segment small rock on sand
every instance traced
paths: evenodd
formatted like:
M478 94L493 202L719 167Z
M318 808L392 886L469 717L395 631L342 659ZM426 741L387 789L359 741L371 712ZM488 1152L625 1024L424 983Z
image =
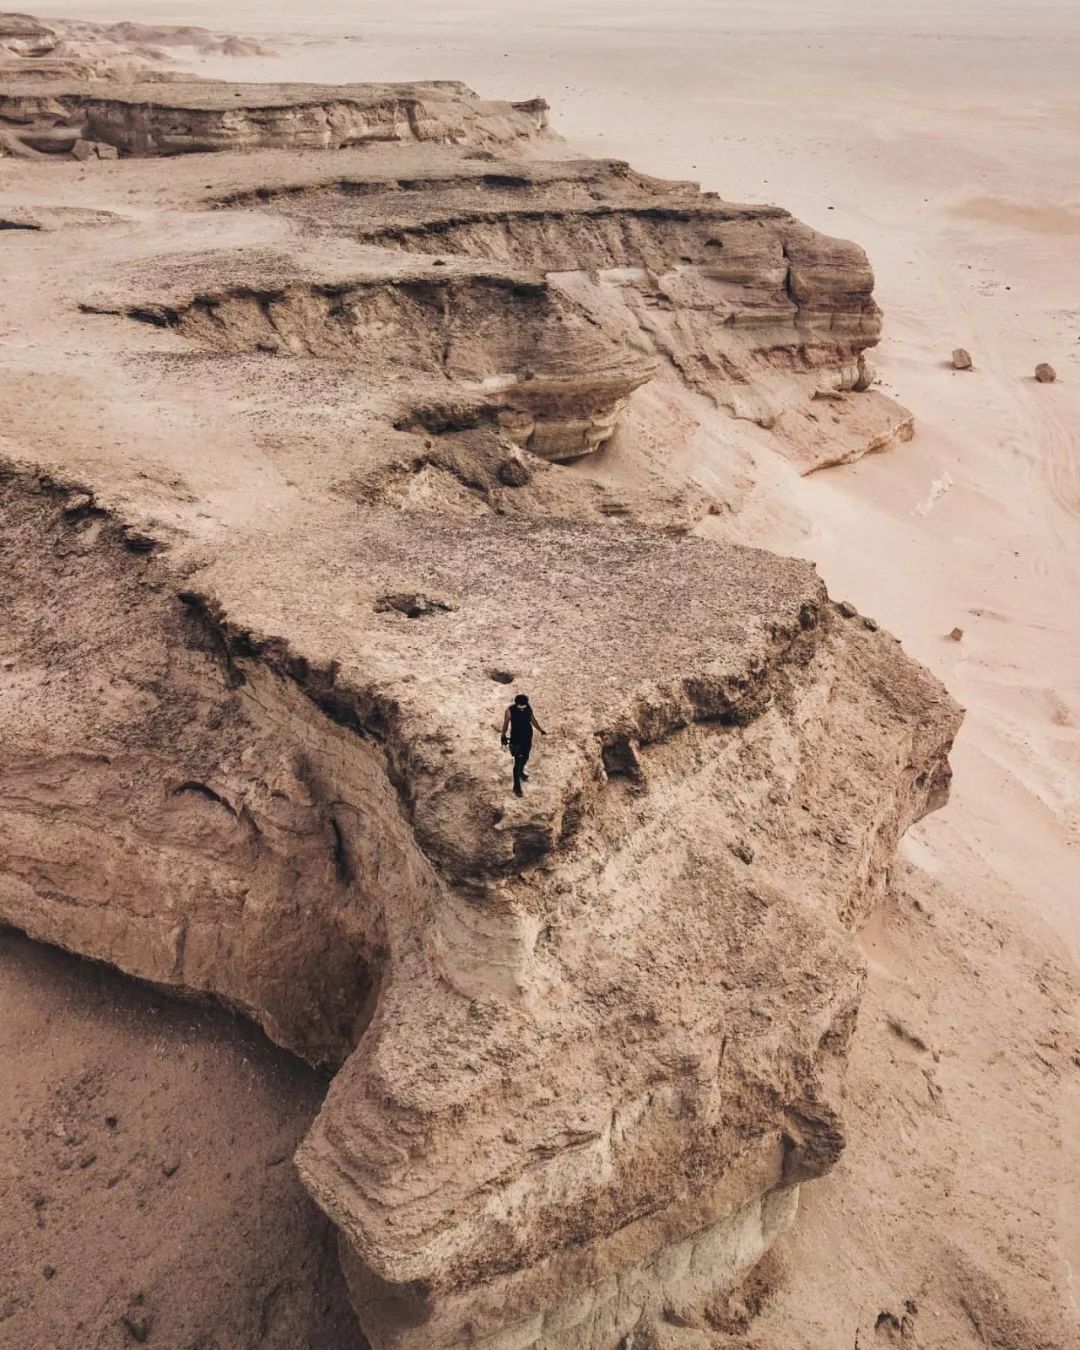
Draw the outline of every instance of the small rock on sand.
M529 467L522 461L516 458L510 458L500 465L497 472L497 477L502 484L509 487L519 487L524 486L530 482L532 475Z
M117 148L107 143L77 139L71 152L77 160L84 162L93 159L119 159L119 154Z
M962 640L964 636L964 630L959 627L954 627L950 632L949 637L953 640L958 642Z
M151 1320L147 1314L127 1314L123 1319L123 1324L129 1335L136 1342L143 1343L148 1340L152 1324Z
M972 359L970 354L966 349L957 347L952 353L952 362L954 369L961 370L971 370L973 365Z
M1051 383L1057 380L1057 375L1055 369L1048 363L1042 362L1037 365L1035 369L1035 379L1041 383Z
M142 1306L142 1295L137 1295L132 1301L132 1305L121 1319L122 1323L130 1338L139 1343L145 1343L149 1338L153 1323L153 1315L149 1310Z

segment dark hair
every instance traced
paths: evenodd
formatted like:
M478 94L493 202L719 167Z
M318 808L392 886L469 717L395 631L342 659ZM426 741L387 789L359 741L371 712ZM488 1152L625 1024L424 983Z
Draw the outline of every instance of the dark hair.
M514 701L517 706L527 706L529 702L528 697L522 693L518 693L515 697Z

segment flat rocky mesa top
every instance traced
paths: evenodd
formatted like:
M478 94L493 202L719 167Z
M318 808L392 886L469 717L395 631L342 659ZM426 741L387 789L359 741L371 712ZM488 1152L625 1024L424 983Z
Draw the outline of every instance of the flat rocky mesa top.
M102 81L88 78L39 82L6 82L5 92L16 95L28 91L45 98L52 96L105 99L168 112L175 109L235 111L266 107L291 107L314 103L347 102L361 106L432 99L438 102L460 102L490 108L513 106L481 99L461 81L431 81L339 84L329 85L286 83L227 83L210 80L170 79L164 89L160 80Z
M173 85L165 102L106 79L0 102L8 139L0 219L13 227L0 258L0 496L9 615L0 667L0 832L15 845L0 866L0 918L36 936L243 1011L309 1060L341 1069L298 1160L307 1186L339 1227L354 1300L373 1345L609 1350L668 1305L699 1305L736 1283L794 1214L794 1187L830 1168L844 1146L838 1094L861 981L852 931L877 901L901 831L944 799L957 710L940 687L873 624L835 611L810 565L704 537L711 503L695 483L659 493L660 469L613 497L591 467L666 446L673 421L708 415L803 471L887 445L909 419L875 390L865 353L881 331L870 268L858 246L816 234L776 207L741 206L607 162L568 160L543 129L541 105L486 105L454 83L425 86L411 114L389 86L363 95L379 117L334 120L349 91L319 91L313 120L252 119L255 108L314 108L306 88L268 104L244 87ZM512 798L498 724L518 688L528 691L544 729L525 797Z
M377 83L334 86L290 84L239 84L184 78L171 67L169 54L145 40L153 32L134 26L64 25L65 31L28 32L23 16L0 17L0 152L24 158L72 154L77 158L150 157L279 146L337 149L351 145L414 140L485 146L539 133L546 124L547 104L537 98L518 103L484 102L460 82ZM205 51L215 48L202 30L177 30L171 41Z

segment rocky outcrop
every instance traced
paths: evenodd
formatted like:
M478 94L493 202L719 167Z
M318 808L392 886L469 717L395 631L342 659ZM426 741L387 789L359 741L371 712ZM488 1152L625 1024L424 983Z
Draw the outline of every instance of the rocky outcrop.
M88 312L117 312L174 331L200 345L228 353L250 352L347 362L358 370L406 369L416 378L439 378L449 384L441 403L417 411L417 423L447 427L477 420L477 408L486 407L508 440L547 460L567 460L592 452L611 435L628 396L654 374L656 361L609 337L572 301L536 274L481 266L453 268L412 261L388 274L385 268L309 281L296 277L290 258L262 259L260 268L248 267L245 278L223 287L218 259L207 259L204 289L186 285L153 300L105 296L83 303Z
M394 423L441 431L479 425L486 411L509 439L552 461L581 457L611 438L628 395L657 371L766 429L803 471L849 460L911 435L910 414L870 388L874 377L863 355L881 331L869 266L857 246L819 236L776 208L732 205L683 185L643 178L620 164L543 163L527 166L459 160L454 168L420 166L406 179L372 173L321 183L239 189L213 203L232 210L255 208L301 226L306 248L242 257L217 252L185 268L182 284L164 285L149 267L86 298L85 307L152 321L219 350L320 357L376 369L390 356L413 376L440 375L452 388L426 388L413 406L395 413Z
M874 376L863 355L880 338L881 314L873 298L873 273L857 245L819 235L776 207L729 204L691 184L667 183L635 173L620 162L563 162L547 164L466 166L388 181L375 175L230 193L220 205L281 211L322 233L329 226L365 244L443 260L463 256L501 265L537 268L609 333L621 336L629 347L650 352L688 386L769 431L804 471L851 459L911 435L911 415L871 388Z
M847 705L835 720L826 710L866 659L897 674L893 644L827 623L804 630L805 638L758 685L768 710L746 706L646 745L631 734L600 751L607 781L579 834L558 853L456 902L436 925L438 972L468 1001L456 1004L434 972L421 984L391 980L368 1036L342 1071L298 1159L303 1176L345 1235L354 1294L375 1345L611 1346L666 1306L701 1306L737 1280L794 1213L794 1185L831 1167L843 1144L836 1090L861 980L844 930L872 905L899 830L942 792L942 751L955 725L952 712L916 675L892 708ZM936 706L921 749L909 740L911 712ZM847 783L841 804L825 781Z
M57 44L57 38L53 30L31 16L14 13L2 13L0 17L0 53L23 58L36 58L49 54Z
M0 16L0 53L27 59L21 70L30 75L42 57L49 57L73 65L81 58L141 58L147 65L168 61L167 48L186 48L204 55L235 56L264 56L273 54L260 42L193 26L148 25L126 21L106 24L77 20L54 20L48 25L28 15L3 12Z
M38 85L45 83L134 78L159 80L171 78L170 58L164 48L177 38L195 44L197 30L157 29L160 45L150 46L133 38L134 25L99 25L81 21L53 20L47 25L23 14L0 14L0 80L6 90L11 84ZM223 40L206 33L207 51L222 50ZM0 155L4 148L3 134L0 130Z
M0 921L183 995L226 1004L337 1077L296 1159L307 1188L336 1225L354 1304L375 1350L477 1345L492 1350L612 1350L631 1334L650 1344L657 1318L694 1317L739 1280L795 1214L799 1184L830 1169L842 1151L841 1083L863 975L854 933L879 898L901 831L944 798L958 711L936 682L850 606L834 608L809 564L690 535L640 489L615 503L572 457L621 453L619 412L641 384L711 398L792 455L816 424L815 462L855 453L843 429L877 407L863 353L879 332L869 269L859 249L818 236L775 208L741 207L613 165L476 159L409 135L341 154L331 183L286 151L238 157L217 182L209 160L105 165L72 184L62 212L11 234L0 263L6 323L35 337L4 349L0 562L8 605L0 661ZM511 798L496 728L509 693L524 685L549 732L524 799ZM153 123L158 149L216 128L249 146L249 99L230 130L210 93L197 103L211 121ZM537 110L485 114L456 86L434 86L477 137L518 133ZM400 93L364 106L394 126ZM273 108L311 109L310 91L293 91Z
M499 163L489 147L531 141L547 127L545 102L486 103L460 84L338 86L240 86L158 79L151 80L11 83L0 97L0 143L23 158L62 153L83 160L281 147L331 150L388 143L462 145L485 160L431 160L407 176L387 177L376 168L359 174L235 188L215 204L289 217L319 235L350 236L365 248L401 251L443 263L450 257L542 274L599 331L638 353L639 384L652 359L692 391L766 430L803 472L851 460L912 436L911 415L873 388L874 374L863 355L881 334L871 269L861 248L811 231L778 207L729 204L689 183L666 183L637 174L620 162ZM556 415L537 415L519 377L503 428L551 460L592 452L612 435L629 384L576 410L575 342L570 343L562 376L554 343L545 354L550 386L538 395ZM95 33L98 43L137 39L141 30L112 26ZM204 42L197 31L177 30L174 41ZM418 426L432 419L428 403L416 408Z
M901 829L943 796L954 708L886 636L833 617L809 567L742 550L555 525L528 530L529 575L514 576L523 530L368 518L362 555L352 559L352 636L328 663L275 578L250 607L285 601L286 632L261 634L179 582L167 557L82 495L14 474L5 487L8 562L21 576L5 658L2 917L30 933L193 993L211 993L256 1017L276 1038L321 1062L347 1061L299 1158L306 1183L343 1232L356 1303L374 1345L609 1345L666 1301L699 1298L732 1284L794 1212L792 1186L831 1167L843 1143L836 1092L861 980L848 931L873 905ZM533 696L557 718L541 790L511 811L501 804L496 745L467 719L477 667L521 662L502 626L502 607L538 614L531 578L560 577L561 604L519 639L546 652ZM378 605L389 575L404 580L424 557L430 588L451 602L413 618ZM597 573L619 584L605 607L588 606ZM356 581L382 567L366 620ZM565 688L561 651L576 651L575 683ZM36 558L32 581L14 560Z
M486 103L461 84L446 81L423 84L335 86L228 86L210 82L155 81L102 88L94 83L74 85L36 81L28 85L9 84L0 95L0 127L32 152L68 154L79 139L108 145L124 156L148 157L277 147L335 150L354 145L412 141L483 146L535 135L546 123L543 103Z
M316 1063L338 1062L356 1037L356 1024L373 986L374 953L385 944L379 911L345 898L357 870L372 863L346 842L345 801L367 801L367 814L381 797L386 817L364 846L388 860L399 809L384 780L363 783L362 759L333 750L333 741L352 741L332 720L318 721L325 743L312 761L301 740L288 748L287 726L308 716L308 703L296 688L273 678L260 690L228 663L200 605L150 583L140 535L127 535L84 497L25 493L17 478L3 484L6 570L19 555L44 561L14 598L4 671L4 705L13 717L21 706L24 729L5 761L5 862L0 884L2 918L33 936L95 957L153 982L213 995L259 1020L273 1037ZM90 593L105 621L87 630L80 617ZM347 761L361 776L347 789L329 767ZM328 900L334 924L312 920ZM393 872L405 892L411 889L408 867ZM36 648L40 664L25 663Z

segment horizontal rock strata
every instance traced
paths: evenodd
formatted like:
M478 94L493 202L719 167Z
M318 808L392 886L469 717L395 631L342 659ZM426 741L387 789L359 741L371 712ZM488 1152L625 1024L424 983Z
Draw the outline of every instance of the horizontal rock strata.
M564 460L590 453L611 435L628 396L654 374L656 361L606 336L577 305L534 274L487 268L439 269L429 264L410 263L388 275L386 269L310 283L289 277L285 259L285 277L275 266L223 288L212 265L206 265L206 288L151 301L100 300L83 305L90 311L115 312L172 330L202 346L226 352L250 352L341 361L362 370L397 365L419 377L440 377L489 408L508 438L545 459Z
M285 212L314 230L347 235L362 243L442 259L453 256L540 269L609 332L656 354L690 387L773 432L803 470L853 457L910 435L910 415L877 392L863 354L879 339L882 318L873 297L873 275L863 251L852 243L819 235L777 207L733 205L690 185L653 180L616 161L574 161L522 167L483 165L389 180L371 176L232 192L220 204Z
M657 371L772 433L773 442L804 471L847 460L911 435L910 415L874 390L864 352L879 339L880 315L872 296L873 275L858 247L816 234L777 208L733 205L689 186L648 179L617 163L556 162L510 166L458 160L452 173L439 161L421 161L410 176L389 178L378 171L324 182L241 188L210 203L234 211L259 211L279 228L300 229L304 248L209 252L165 285L158 265L130 267L83 297L86 309L123 314L174 329L198 344L225 351L321 358L384 370L391 353L414 381L433 376L451 383L442 392L428 383L413 402L388 411L395 424L454 431L479 424L485 409L511 440L552 461L591 453L612 436L628 395Z
M452 82L422 84L337 86L227 86L209 82L156 81L101 88L97 82L75 85L37 80L27 84L9 83L0 94L0 127L7 132L10 150L57 154L71 153L79 140L107 146L124 156L149 157L277 147L329 150L358 145L409 141L483 146L533 136L544 128L546 106L539 101L517 104L483 102L463 85Z
M14 166L0 273L8 332L0 384L0 572L8 604L0 660L0 921L184 995L240 1009L281 1044L338 1073L296 1160L308 1189L337 1227L354 1304L375 1349L610 1350L663 1315L702 1308L741 1277L795 1215L798 1185L827 1171L842 1152L841 1083L863 975L854 934L879 897L901 832L945 797L958 709L888 635L831 602L809 564L700 538L644 484L616 501L577 459L601 448L614 460L641 426L663 446L665 399L708 397L805 469L879 445L903 412L874 394L864 356L881 326L865 256L769 207L740 206L606 162L538 161L528 150L543 109L482 105L458 85L263 94L186 85L163 100L103 81L96 93L5 91L8 125L46 128L126 156L98 162L36 207L37 163ZM524 686L547 730L525 798L512 798L497 729L507 699ZM133 156L260 146L264 136L311 146L375 137L322 168L284 149L156 164ZM515 159L435 141L515 140Z
M942 797L955 713L941 691L882 634L833 616L809 567L745 550L551 526L524 535L538 576L559 579L562 603L521 639L541 644L548 662L533 695L559 719L539 792L511 810L500 804L496 746L460 716L481 698L488 665L519 662L489 593L523 545L521 527L444 530L431 518L401 538L401 522L372 519L350 591L360 601L362 572L376 571L367 618L355 600L351 635L325 664L287 588L248 596L247 605L284 604L285 633L255 633L177 582L159 552L81 495L11 475L4 496L9 559L36 556L33 584L20 587L3 684L5 763L0 812L9 848L0 887L0 916L29 932L197 994L210 992L256 1016L276 1038L325 1063L349 1057L299 1158L305 1180L344 1234L364 1325L376 1345L452 1345L521 1325L544 1329L525 1345L610 1344L608 1329L634 1324L668 1286L643 1280L632 1297L602 1292L627 1263L652 1268L710 1229L742 1251L742 1210L831 1166L843 1142L835 1094L861 979L846 930L872 905L901 829ZM433 545L442 613L411 619L379 601ZM589 1288L577 1332L554 1316L567 1280ZM614 602L587 609L597 569L613 584ZM501 595L513 608L531 583L509 580ZM577 654L572 687L561 678L571 646ZM393 669L412 671L413 683L393 686Z

